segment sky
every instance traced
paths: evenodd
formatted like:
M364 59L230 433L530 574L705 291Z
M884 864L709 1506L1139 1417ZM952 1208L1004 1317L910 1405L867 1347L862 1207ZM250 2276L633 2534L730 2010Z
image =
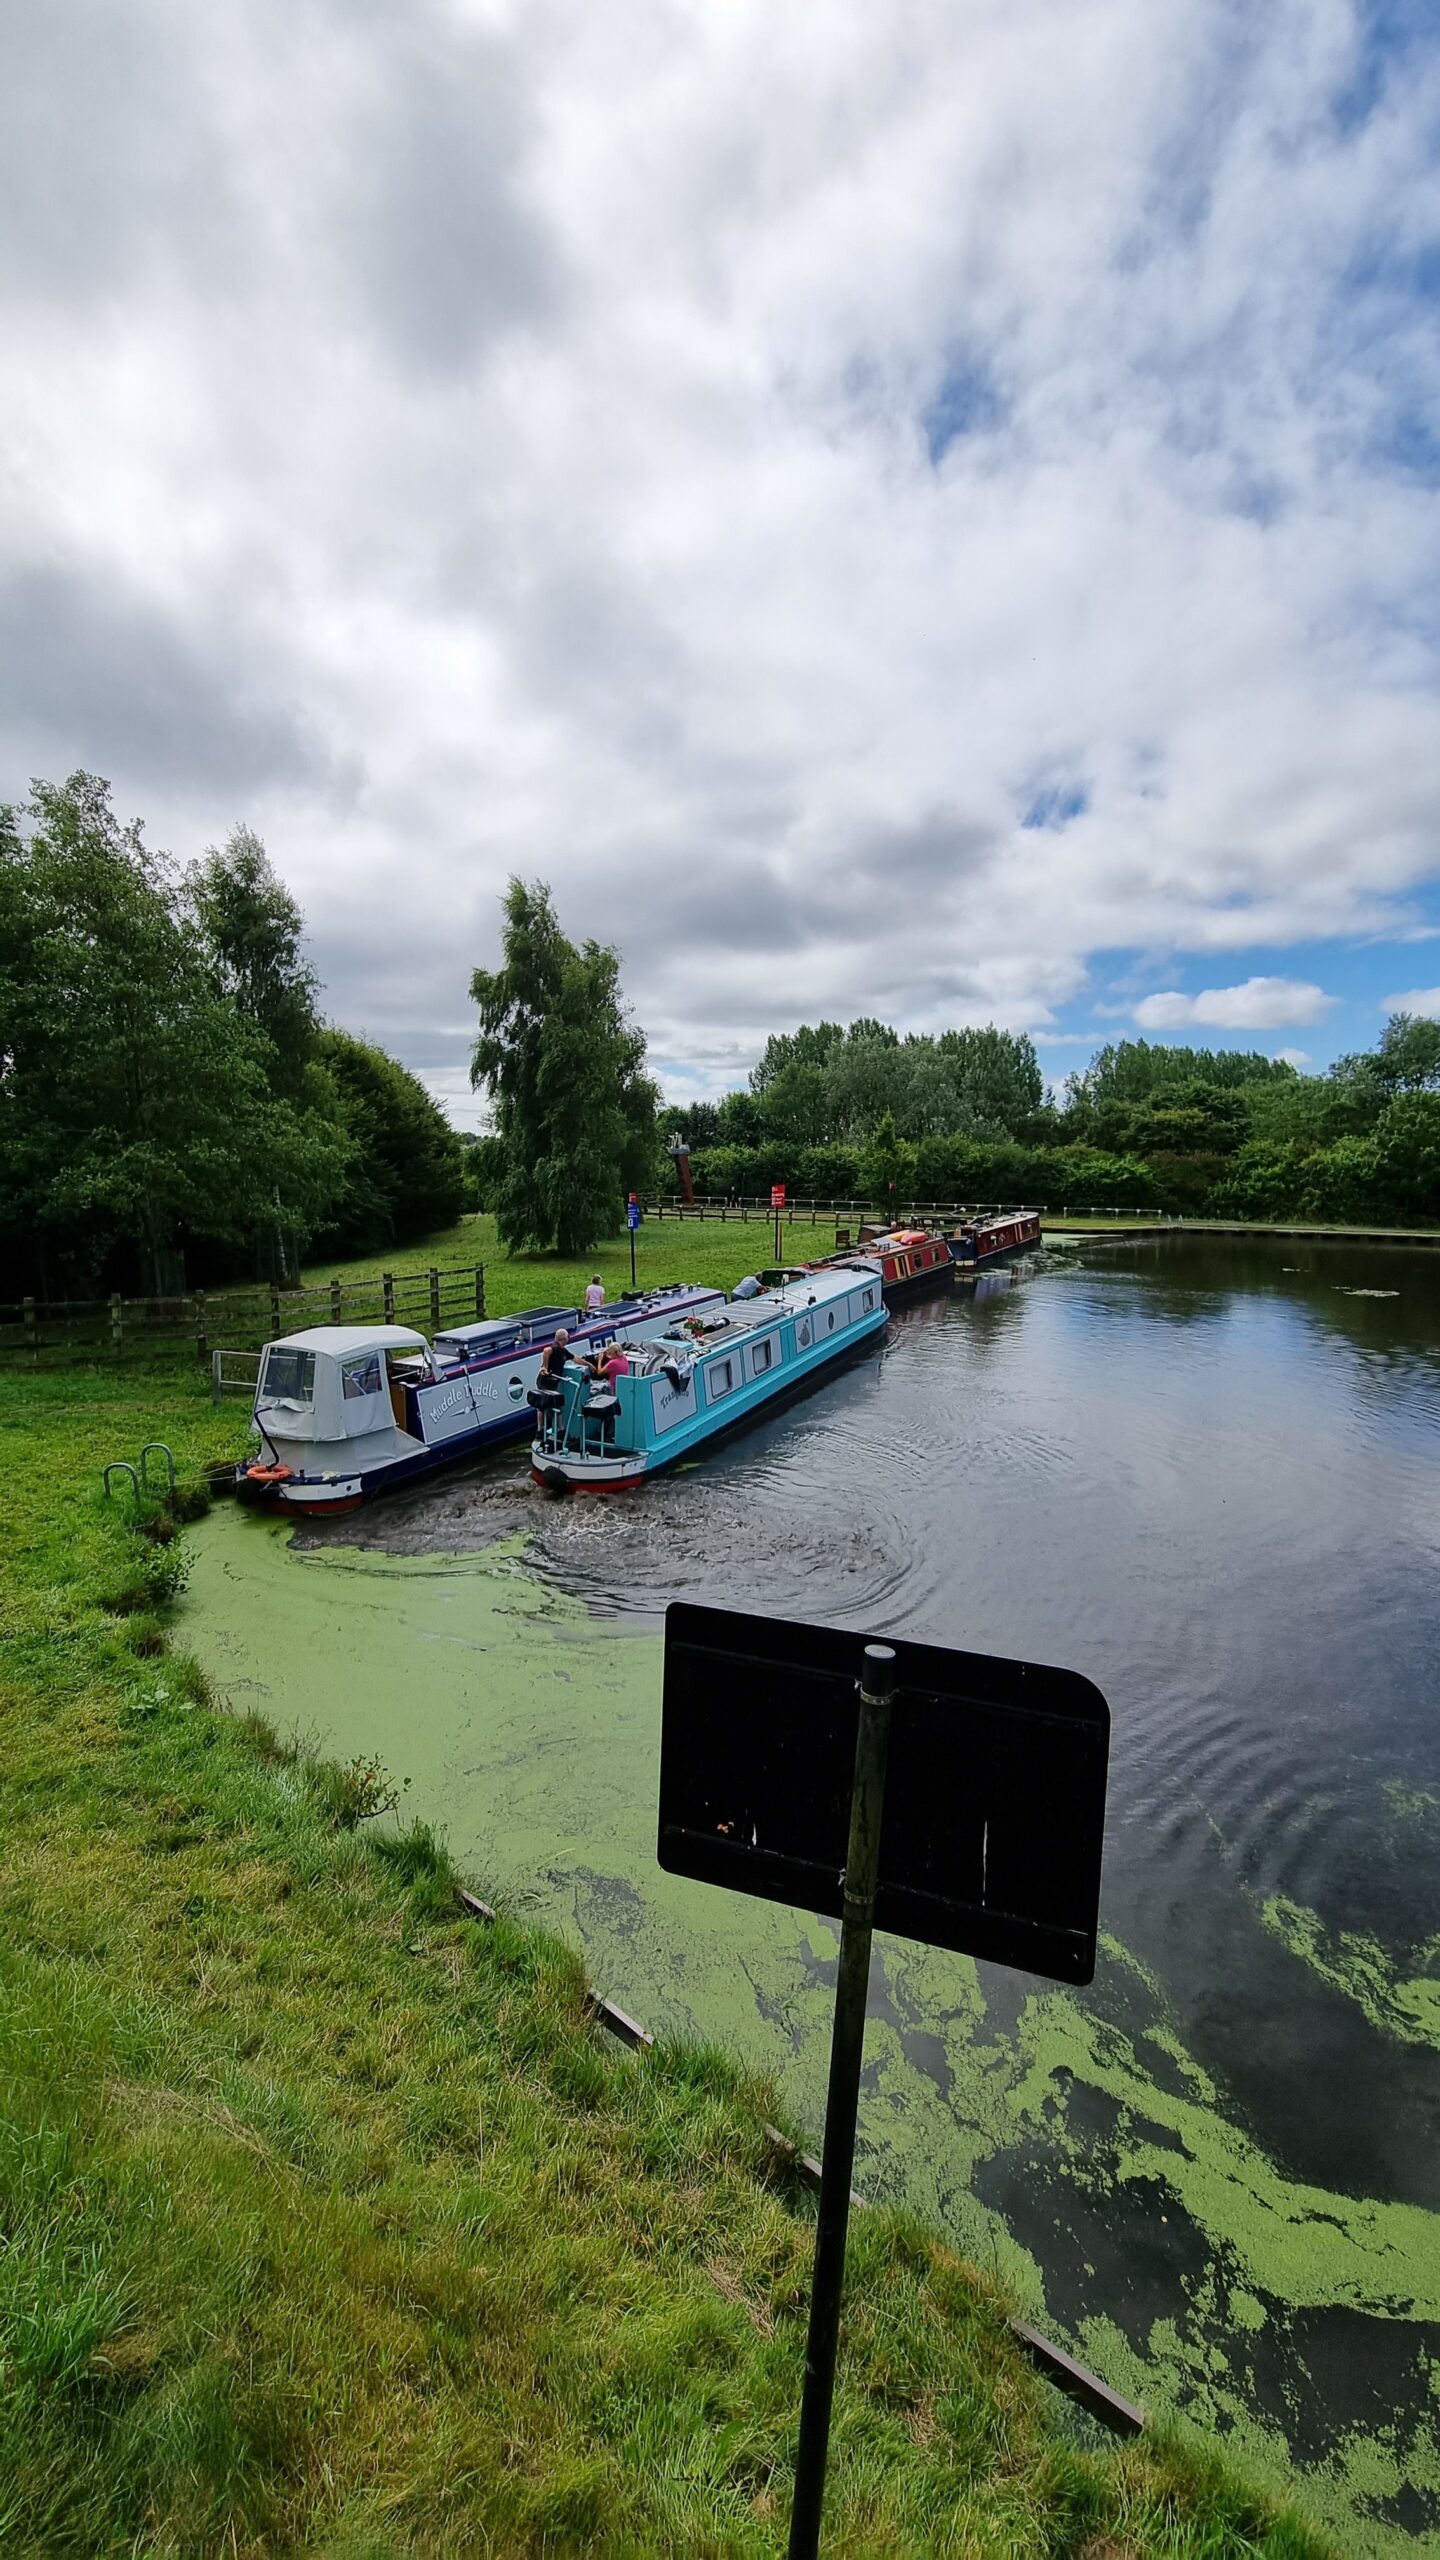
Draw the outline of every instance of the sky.
M566 931L614 943L664 1091L678 1100L740 1083L771 1030L871 1013L915 1032L989 1021L1030 1032L1057 1083L1104 1039L1154 1035L1328 1060L1374 1041L1393 1006L1440 1013L1440 35L1431 0L812 0L803 7L521 0L33 0L0 18L0 798L82 766L110 777L119 811L184 858L249 822L303 905L331 1016L398 1054L468 1127L469 973L498 959L499 896L511 872L549 881Z

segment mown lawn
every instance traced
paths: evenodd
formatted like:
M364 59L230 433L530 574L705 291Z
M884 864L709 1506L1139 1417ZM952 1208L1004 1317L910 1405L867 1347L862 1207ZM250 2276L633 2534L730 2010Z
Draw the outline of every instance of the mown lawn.
M101 1462L168 1440L187 1479L243 1441L243 1418L211 1413L204 1381L72 1372L0 1380L0 1735L0 2547L7 2555L514 2554L774 2554L784 2549L813 2223L762 2135L775 2098L718 2054L670 2048L633 2058L587 2023L577 1964L554 1940L504 1919L491 1931L458 1916L448 1864L427 1833L365 1826L384 1779L298 1760L259 1720L221 1711L166 1641L165 1608L185 1552L167 1515L99 1499ZM987 2560L1314 2560L1327 2546L1191 2443L1153 2434L1118 2452L1087 2441L1015 2352L993 2287L910 2223L876 2211L857 2218L835 2435L829 2549L845 2555L935 2553Z
M499 1244L492 1215L475 1213L430 1237L347 1262L309 1265L302 1276L307 1286L321 1286L335 1276L349 1282L390 1271L412 1273L443 1266L485 1264L487 1311L500 1316L532 1304L576 1303L593 1274L599 1272L611 1300L630 1291L630 1255L628 1235L609 1239L585 1256L568 1259L552 1254L511 1253ZM734 1214L725 1221L646 1220L636 1234L636 1279L641 1288L671 1281L702 1281L725 1287L774 1261L774 1223L754 1218L742 1225ZM784 1257L801 1261L834 1249L834 1221L797 1223L782 1230Z

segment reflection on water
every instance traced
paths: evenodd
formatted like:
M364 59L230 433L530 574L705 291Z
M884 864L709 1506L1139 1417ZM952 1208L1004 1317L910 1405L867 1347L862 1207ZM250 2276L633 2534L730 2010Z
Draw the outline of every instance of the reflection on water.
M1440 2531L1432 2372L1440 2370L1440 1609L1440 1259L1421 1252L1188 1239L1072 1247L896 1315L887 1347L692 1466L616 1502L558 1502L529 1490L518 1454L295 1542L289 1584L359 1589L392 1614L416 1585L389 1557L454 1558L425 1576L432 1665L440 1607L480 1606L474 1551L520 1532L543 1581L510 1564L514 1590L567 1593L601 1631L591 1685L562 1610L574 1689L553 1721L554 1684L485 1736L451 1714L433 1809L584 1936L593 1972L628 2005L786 2058L797 2100L817 2113L834 1942L826 1925L743 1905L666 1902L653 1866L645 1799L652 1777L657 1616L671 1597L706 1599L1072 1665L1105 1689L1114 1715L1102 1965L1093 1993L1077 1997L887 1940L876 1967L864 2136L870 2185L914 2196L971 2246L992 2247L1122 2387L1171 2396L1217 2429L1263 2422L1348 2508L1357 2549ZM198 1616L221 1650L228 1599L210 1565L248 1523L207 1532ZM282 1704L291 1694L275 1640L263 1674ZM337 1737L356 1728L343 1694L320 1718Z

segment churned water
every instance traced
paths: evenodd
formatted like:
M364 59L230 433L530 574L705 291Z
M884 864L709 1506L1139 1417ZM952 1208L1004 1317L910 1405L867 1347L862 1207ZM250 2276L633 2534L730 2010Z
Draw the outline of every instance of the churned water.
M698 1463L618 1501L559 1503L530 1489L519 1450L316 1533L219 1513L199 1531L187 1636L227 1690L341 1753L377 1750L478 1881L578 1939L596 1983L652 2025L722 2040L777 2068L798 2111L819 2128L836 1946L831 1924L662 1877L653 1859L662 1608L679 1596L1024 1656L1080 1669L1107 1693L1114 1714L1100 1967L1083 1995L888 1939L876 1942L858 2183L913 2204L1007 2276L1117 2387L1242 2442L1255 2462L1294 2465L1352 2550L1440 2549L1440 1258L1425 1251L1186 1237L1151 1245L1074 1245L895 1316L887 1345Z

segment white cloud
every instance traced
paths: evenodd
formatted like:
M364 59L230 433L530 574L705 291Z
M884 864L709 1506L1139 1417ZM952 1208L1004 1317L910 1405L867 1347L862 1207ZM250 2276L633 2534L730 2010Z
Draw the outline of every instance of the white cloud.
M651 0L586 12L497 0L419 0L404 13L260 0L132 0L122 13L54 0L0 30L0 320L6 351L0 798L85 762L182 854L249 817L306 906L334 1014L386 1041L446 1094L464 1090L468 969L494 958L498 891L511 867L550 878L568 929L613 938L657 1055L709 1077L797 1017L877 1011L915 1029L966 1019L1053 1026L1102 952L1196 952L1218 970L1319 937L1413 931L1435 862L1437 512L1400 432L1440 399L1433 307L1406 277L1435 213L1436 54L1381 73L1364 116L1334 112L1365 44L1359 0L1291 0L1238 16L1231 0L908 0L900 19L861 0L692 12Z
M1440 987L1417 989L1384 997L1380 1008L1386 1015L1403 1012L1431 1019L1440 1019Z
M1286 1063L1299 1070L1310 1066L1313 1062L1312 1054L1296 1047L1285 1047L1276 1051L1275 1055L1278 1061Z
M1135 1005L1133 1019L1144 1030L1210 1027L1232 1030L1266 1029L1320 1021L1336 1000L1315 985L1279 977L1253 977L1238 985L1204 990L1192 997L1173 991L1155 993Z

